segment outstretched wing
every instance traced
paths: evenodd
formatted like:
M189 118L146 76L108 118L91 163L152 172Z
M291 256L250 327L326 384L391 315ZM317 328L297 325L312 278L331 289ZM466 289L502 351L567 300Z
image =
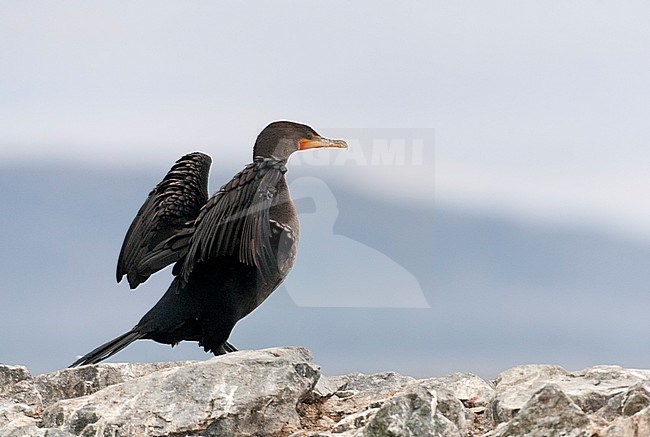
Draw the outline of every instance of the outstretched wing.
M125 237L118 260L116 275L118 283L126 275L131 288L135 288L152 274L179 259L184 255L183 249L165 253L165 257L158 256L156 249L158 245L176 235L175 250L184 247L189 241L191 226L187 223L194 221L208 198L207 186L211 157L198 151L184 156L177 161L164 178L150 193L134 219Z
M280 180L287 169L279 160L258 157L225 185L209 200L197 218L186 256L175 267L175 274L180 274L182 282L187 282L190 274L197 263L220 256L237 256L242 263L256 266L264 278L278 272L278 263L271 242L271 225L269 217L269 211Z

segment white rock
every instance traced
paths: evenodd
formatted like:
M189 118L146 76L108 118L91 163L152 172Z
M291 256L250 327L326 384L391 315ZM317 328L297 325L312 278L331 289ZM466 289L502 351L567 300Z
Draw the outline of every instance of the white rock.
M601 431L599 435L602 437L645 437L650 436L650 406L631 416L615 420L612 424Z
M314 386L320 373L311 363L311 355L307 350L299 348L277 348L259 351L243 351L213 358L206 361L158 371L126 383L112 385L88 396L60 401L45 410L42 424L47 427L58 427L74 434L87 436L98 435L158 436L195 434L220 435L270 435L300 429L300 419L295 406Z
M321 376L308 351L300 348L276 348L259 351L243 351L200 362L144 364L102 364L60 371L34 377L24 367L0 365L0 437L140 436L187 435L270 435L303 437L424 436L561 436L650 437L650 371L625 369L615 366L599 366L571 373L557 366L539 365L520 366L503 372L493 384L470 373L459 373L420 380L390 372L367 375L357 373L330 377Z
M141 363L128 364L124 363L104 363L64 369L55 372L34 376L34 383L37 389L41 393L44 407L48 406L60 400L75 398L94 393L106 387L138 378L163 369L183 366L193 363L187 360L183 362Z
M584 412L557 386L553 384L548 384L535 393L508 424L492 435L496 437L516 436L541 437L554 436L577 437L590 437L593 433L590 420Z
M13 422L14 425L31 424L30 418L35 418L40 416L43 408L41 396L34 386L34 382L32 376L28 370L22 366L12 366L0 364L0 427L6 426Z

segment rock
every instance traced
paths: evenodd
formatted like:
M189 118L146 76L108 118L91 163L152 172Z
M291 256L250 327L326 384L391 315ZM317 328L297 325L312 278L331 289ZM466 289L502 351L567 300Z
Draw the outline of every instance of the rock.
M347 376L347 381L336 394L338 398L343 399L351 398L354 408L359 408L381 399L391 396L402 388L416 380L412 377L400 375L394 372L386 372L377 374L365 375L356 373Z
M475 431L481 431L489 428L487 415L485 413L488 405L495 395L494 386L472 373L454 373L444 377L426 379L419 382L437 393L438 401L438 411L446 418L456 425L460 432L464 435L470 434L471 427Z
M556 382L561 379L568 378L568 372L559 366L541 365L525 365L512 368L500 374L495 381L496 387L495 395L490 403L489 410L490 415L495 425L512 419L532 396L544 386L550 382Z
M341 390L348 382L350 379L344 376L333 377L329 377L322 375L321 376L316 385L311 393L310 400L315 401L319 401L327 399L333 395Z
M185 362L144 363L128 364L102 364L63 369L55 372L34 377L34 383L41 395L44 408L60 400L79 397L91 394L109 386L121 383L147 375L160 370L187 365L192 363L186 360Z
M629 417L616 419L614 423L602 430L599 435L602 437L633 437L650 436L650 406Z
M469 372L463 373L453 373L445 377L431 378L425 380L429 386L437 388L443 387L451 391L455 397L461 401L467 408L475 408L486 407L495 395L495 387L478 376Z
M410 380L397 378L398 387L403 388L392 396L362 406L359 411L349 413L331 428L331 432L300 432L293 435L295 437L322 437L327 436L350 437L409 436L429 436L460 437L461 435L455 424L436 411L437 401L435 394L423 385L415 384L398 385L402 382ZM366 381L356 387L367 389L361 393L378 390L381 394L390 383L382 384L380 380L380 375L389 378L393 377L392 383L397 383L393 374L376 374L366 378L361 378ZM364 403L349 404L359 406ZM360 378L357 373L353 378Z
M96 435L160 436L193 434L212 435L272 435L300 428L300 419L295 406L315 386L320 372L310 363L311 357L308 351L298 348L280 348L260 351L247 351L216 357L206 361L158 371L126 383L112 385L88 396L60 401L45 410L43 416L43 426L56 427L77 435L89 436Z
M75 437L75 435L58 429L46 428L38 428L35 424L18 426L10 423L9 425L0 429L0 435L3 437Z
M436 412L437 400L431 392L422 386L414 386L395 395L385 402L378 410L359 435L366 437L380 437L389 436L393 437L408 436L461 436L455 425L441 415Z
M571 379L562 385L563 389L585 412L591 413L603 408L612 397L624 391L629 387L638 384L650 382L650 371L644 370L634 370L624 369L619 366L597 366L577 372L572 372L570 375Z
M592 435L591 422L585 413L564 393L556 385L548 384L535 393L508 424L497 431L493 437L517 436L522 435L533 437L557 436L578 437L588 437Z
M650 371L640 370L627 370L617 366L598 366L576 372L568 372L559 366L537 365L517 366L500 374L496 381L496 395L490 404L489 413L495 425L512 419L534 393L547 384L555 384L577 405L586 413L593 413L604 407L610 399L624 391L632 385L650 381Z
M199 362L180 362L149 364L103 364L63 370L33 377L25 367L0 365L0 437L143 436L237 435L248 436L266 435L304 437L425 436L469 437L542 436L649 436L650 432L650 371L625 369L615 366L598 366L571 373L557 366L541 365L519 366L503 372L492 384L471 373L455 373L441 377L418 379L389 372L366 375L355 373L337 376L322 376L307 350L300 348L275 348L259 351L242 351Z
M650 405L650 391L642 384L636 384L623 392L611 398L604 407L597 411L595 417L607 423L620 417L628 417L633 415Z
M335 436L416 435L446 435L461 436L457 422L466 428L466 415L462 403L454 397L451 391L440 387L442 394L440 402L437 396L437 391L430 388L434 383L428 380L420 381L390 372L369 375L353 374L344 376L347 382L331 395L320 403L319 415L336 423L328 427ZM296 435L314 436L325 435L322 431L314 433L297 433ZM315 426L325 428L323 422L315 421Z
M24 366L12 366L0 364L0 428L13 423L13 426L28 425L32 423L34 418L39 417L43 409L41 396L34 386L34 382L31 374Z
M377 411L383 402L408 384L416 381L414 378L397 374L393 372L386 372L369 375L355 373L342 376L326 377L325 381L317 383L314 393L304 399L299 407L302 417L308 419L302 421L309 429L320 431L316 433L308 432L295 434L314 436L330 430L334 431L337 436L346 436L345 432L355 433L358 429L362 428Z
M469 409L464 407L463 402L453 393L453 386L451 390L443 386L430 385L428 380L419 383L419 385L426 388L431 392L436 394L437 404L436 410L438 414L453 423L460 433L464 435L469 434L470 428L476 419L475 414Z
M367 408L346 416L332 427L332 433L342 433L348 431L356 431L366 426L372 418L376 415L380 408Z

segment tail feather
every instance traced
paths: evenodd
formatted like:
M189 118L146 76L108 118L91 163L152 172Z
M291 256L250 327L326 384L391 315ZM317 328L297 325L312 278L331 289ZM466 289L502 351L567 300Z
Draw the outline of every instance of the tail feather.
M69 366L70 368L88 364L96 364L110 357L123 349L136 340L143 338L145 334L134 330L132 330L124 334L96 348L77 360Z

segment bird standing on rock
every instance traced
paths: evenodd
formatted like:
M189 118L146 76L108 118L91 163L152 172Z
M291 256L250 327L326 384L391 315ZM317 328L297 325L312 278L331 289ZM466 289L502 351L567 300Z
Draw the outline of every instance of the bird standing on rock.
M118 283L126 275L131 288L136 288L154 273L171 264L175 278L162 298L130 331L102 345L75 361L70 367L97 363L113 355L138 339L150 339L160 343L175 345L182 341L198 341L205 351L219 355L237 350L227 341L235 324L262 303L282 282L293 265L299 235L298 218L286 184L285 176L287 160L294 151L318 148L347 148L345 141L322 138L310 126L286 121L278 121L268 125L258 136L253 149L254 160L208 200L207 183L211 157L199 152L191 153L179 159L159 184L152 190L133 221L127 233L118 259L117 274Z

